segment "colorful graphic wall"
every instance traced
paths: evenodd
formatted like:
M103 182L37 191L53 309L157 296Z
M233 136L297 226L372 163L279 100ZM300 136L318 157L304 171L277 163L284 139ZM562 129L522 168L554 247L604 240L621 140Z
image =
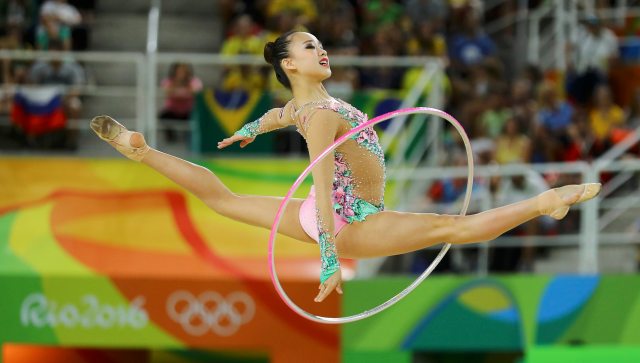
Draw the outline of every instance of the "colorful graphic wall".
M262 352L274 362L287 362L292 355L313 350L319 360L332 361L338 356L338 327L317 325L297 316L282 303L272 287L267 272L267 230L246 226L217 215L202 203L146 166L126 160L4 159L0 163L0 307L0 342L29 343L97 347L154 347L169 348L198 347L223 351L251 350ZM278 271L290 295L302 306L319 314L339 315L339 301L336 296L322 304L314 303L320 269L318 247L282 237L277 244ZM284 195L297 175L305 167L303 162L278 163L261 160L214 160L206 163L237 193ZM347 276L353 272L353 263L346 261ZM305 185L298 194L304 196L310 185Z
M530 348L542 346L589 346L636 347L640 345L640 275L625 276L502 276L483 279L437 276L429 278L414 292L394 307L375 317L344 326L342 332L342 345L346 362L366 361L363 357L377 353L393 356L394 362L410 362L411 352L475 351L480 352L505 351L526 351ZM406 278L380 279L373 281L352 281L346 286L343 301L343 313L350 314L370 308L397 293L412 281Z

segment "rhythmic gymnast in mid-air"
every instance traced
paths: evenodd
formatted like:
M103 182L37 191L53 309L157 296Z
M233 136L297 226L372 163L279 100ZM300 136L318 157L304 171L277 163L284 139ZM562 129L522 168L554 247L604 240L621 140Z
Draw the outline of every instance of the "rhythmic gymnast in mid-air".
M402 254L442 243L462 244L492 240L513 228L538 216L547 215L560 220L566 215L571 205L591 199L599 193L601 185L597 183L564 186L546 191L533 198L473 215L464 216L392 211L384 209L385 171L384 155L374 128L366 128L335 149L332 158L326 157L315 166L312 172L314 185L306 199L292 199L282 217L278 232L303 242L318 243L321 251L321 283L315 301L321 302L334 290L341 294L342 278L338 256L350 258L369 258ZM243 148L261 134L294 124L307 143L310 160L314 159L342 135L366 121L367 116L349 104L329 95L322 82L331 76L329 59L322 45L314 35L304 32L288 32L265 46L264 58L273 67L278 80L293 92L293 98L284 107L270 110L259 119L244 126L232 136L219 142L217 148L222 149L238 141ZM128 158L144 163L192 193L217 213L241 222L270 229L283 198L235 194L225 186L217 176L207 169L149 147L141 133L130 131L109 116L97 116L91 122L91 128L102 138Z

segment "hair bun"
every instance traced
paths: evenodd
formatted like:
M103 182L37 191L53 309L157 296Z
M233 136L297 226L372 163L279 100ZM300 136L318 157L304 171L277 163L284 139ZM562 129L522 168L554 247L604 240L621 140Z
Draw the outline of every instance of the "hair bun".
M264 57L265 61L271 64L273 63L274 57L274 51L275 43L273 42L267 42L264 48Z

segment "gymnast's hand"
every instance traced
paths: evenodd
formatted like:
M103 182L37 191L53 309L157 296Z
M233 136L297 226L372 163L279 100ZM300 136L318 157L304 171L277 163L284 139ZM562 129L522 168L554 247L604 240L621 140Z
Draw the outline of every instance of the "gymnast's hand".
M247 145L255 140L255 137L250 138L243 136L235 134L230 137L226 138L221 141L219 141L217 146L219 150L220 149L224 148L238 141L240 141L240 147L243 148Z
M335 289L339 295L343 293L341 286L342 280L341 274L341 270L339 269L329 277L326 281L319 286L320 292L314 300L316 302L321 302Z

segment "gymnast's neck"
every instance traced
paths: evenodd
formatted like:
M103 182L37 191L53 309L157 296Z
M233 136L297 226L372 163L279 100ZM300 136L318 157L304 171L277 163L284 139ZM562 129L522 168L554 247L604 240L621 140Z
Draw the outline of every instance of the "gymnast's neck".
M297 81L299 82L292 81L292 87L293 99L294 103L297 107L312 102L327 100L331 99L331 97L321 82L317 82L311 83L308 81Z

